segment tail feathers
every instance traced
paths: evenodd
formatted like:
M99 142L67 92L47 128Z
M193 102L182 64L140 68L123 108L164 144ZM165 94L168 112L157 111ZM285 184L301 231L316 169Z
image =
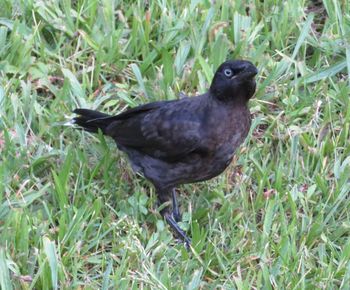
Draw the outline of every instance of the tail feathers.
M86 109L76 109L72 112L78 115L77 117L73 118L73 123L78 125L84 129L85 130L90 132L97 133L99 128L104 134L108 125L110 124L111 120L110 121L111 116L97 111Z

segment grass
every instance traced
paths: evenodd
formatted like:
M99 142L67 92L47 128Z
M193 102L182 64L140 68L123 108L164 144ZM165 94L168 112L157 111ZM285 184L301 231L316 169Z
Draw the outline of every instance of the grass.
M179 1L55 0L45 1L1 0L0 6L0 285L2 289L350 289L350 218L349 209L350 175L350 3L346 1L307 1L299 0L277 1ZM250 136L238 151L233 163L223 175L208 182L181 187L182 226L193 237L193 251L188 253L181 244L177 244L157 211L154 190L148 182L132 173L125 156L116 150L112 141L63 126L73 109L80 106L113 113L150 101L178 98L179 93L194 94L206 91L217 65L229 58L247 58L259 67L258 90L250 105L254 120Z

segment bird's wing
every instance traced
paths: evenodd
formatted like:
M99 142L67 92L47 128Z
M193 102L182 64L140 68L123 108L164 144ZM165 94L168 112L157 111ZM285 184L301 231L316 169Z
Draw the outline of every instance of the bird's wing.
M174 106L169 102L161 104L158 106L153 105L152 109L140 108L120 117L122 118L114 117L116 118L108 127L106 131L108 135L113 137L118 144L127 147L131 147L154 157L166 160L175 160L193 151L199 146L200 138L201 121L199 116L193 112L192 106L186 106L186 101L180 101L183 102L182 106Z
M124 120L129 119L135 116L141 115L147 112L155 110L165 105L165 104L169 104L177 101L175 100L173 101L159 101L146 104L138 106L134 108L129 109L126 111L119 114L115 116L111 117L111 120Z

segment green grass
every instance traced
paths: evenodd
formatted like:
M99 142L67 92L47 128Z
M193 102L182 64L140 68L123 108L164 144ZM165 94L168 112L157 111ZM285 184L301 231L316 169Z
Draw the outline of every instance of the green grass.
M350 5L348 1L322 0L313 4L303 0L273 1L150 1L148 6L142 1L92 0L52 0L48 1L0 0L0 289L11 289L350 289L350 220L349 205L350 183ZM182 225L193 239L193 250L189 252L176 242L158 213L154 190L147 181L133 173L125 157L109 139L84 133L63 125L75 107L82 106L113 113L150 101L178 98L179 93L194 94L206 91L217 65L229 58L247 58L259 67L258 90L250 105L254 120L250 136L237 152L234 162L224 174L208 182L181 187Z

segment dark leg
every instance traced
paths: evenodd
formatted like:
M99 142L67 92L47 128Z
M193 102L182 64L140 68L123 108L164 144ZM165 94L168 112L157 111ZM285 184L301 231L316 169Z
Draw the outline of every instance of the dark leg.
M176 236L182 240L185 244L188 249L192 241L186 236L186 235L184 231L181 229L177 223L181 218L176 198L176 194L175 189L170 190L172 191L166 190L167 191L162 190L162 191L159 190L157 191L159 203L162 204L171 200L172 198L173 207L172 212L168 206L162 209L160 213L165 219Z
M181 221L181 216L176 196L176 191L174 188L172 191L172 206L173 210L172 213L175 221L177 222Z
M191 241L184 232L179 226L172 216L168 213L167 212L164 216L167 222L176 235L185 243L186 248L189 248L191 244Z

